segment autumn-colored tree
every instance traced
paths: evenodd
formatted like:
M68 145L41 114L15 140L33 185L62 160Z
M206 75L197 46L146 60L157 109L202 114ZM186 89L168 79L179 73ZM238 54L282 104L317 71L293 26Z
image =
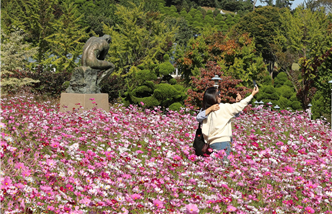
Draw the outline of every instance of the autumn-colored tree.
M236 79L240 79L243 81L242 85L248 86L252 83L252 79L260 80L266 75L266 67L263 61L263 57L257 56L255 49L255 44L251 38L250 39L247 33L233 38L226 37L222 32L218 32L205 36L201 36L196 39L191 39L189 42L189 48L182 58L178 59L178 67L182 73L182 75L187 82L190 82L192 76L199 76L199 69L204 67L205 64L209 61L215 61L221 68L226 76L231 76Z
M221 92L221 96L222 102L234 103L237 93L240 93L243 98L251 91L243 86L237 86L243 81L239 79L235 79L230 76L223 76L224 73L221 71L221 67L216 63L212 61L209 61L206 66L206 69L202 68L199 77L192 76L191 87L187 92L188 96L185 102L185 106L192 107L196 109L201 108L204 93L207 88L214 86L214 82L210 79L217 75L223 79L219 81L218 87Z

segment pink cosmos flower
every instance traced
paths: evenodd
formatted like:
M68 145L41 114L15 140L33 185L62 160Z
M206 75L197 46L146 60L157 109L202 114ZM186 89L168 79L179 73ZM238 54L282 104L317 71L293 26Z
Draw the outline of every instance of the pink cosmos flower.
M319 185L312 183L310 180L307 185L306 183L306 187L308 187L310 189L314 189Z
M10 178L11 177L6 176L2 182L2 187L0 188L5 188L5 189L9 188L12 184L12 182Z
M5 124L0 122L0 128L5 128L7 126Z
M173 157L174 160L179 161L183 158L179 157L181 156L175 155Z
M286 171L291 173L294 172L294 168L289 166L286 166L285 168L285 172Z
M309 214L314 213L315 213L314 209L308 206L305 208L306 213L311 213Z
M134 201L135 200L141 199L141 195L139 194L132 194L131 197Z
M52 142L50 146L53 148L58 148L59 147L59 143L57 142Z
M276 145L281 146L285 145L284 144L283 142L279 141L276 143Z
M185 206L186 208L186 214L198 214L199 212L199 210L196 204L189 204Z
M195 161L196 159L196 155L193 154L189 156L189 158L191 161Z
M54 209L54 207L49 205L47 207L48 212L49 211L53 211Z
M164 208L163 203L163 202L157 199L155 199L154 201L153 199L153 203L157 208L161 209Z
M27 177L31 175L31 170L23 170L25 171L21 171L23 172L21 173L23 177Z
M189 137L191 135L189 133L185 133L185 137Z
M142 102L139 103L143 106L144 106L144 103Z
M271 174L271 172L267 171L263 174L266 176L270 176Z
M69 184L67 184L66 187L69 191L73 191L73 186Z
M15 168L18 169L24 169L25 167L23 163L19 162L15 164Z
M232 206L233 205L228 205L226 211L229 212L233 212L237 210L236 207Z
M46 162L50 167L54 167L56 163L57 162L51 159L47 159Z

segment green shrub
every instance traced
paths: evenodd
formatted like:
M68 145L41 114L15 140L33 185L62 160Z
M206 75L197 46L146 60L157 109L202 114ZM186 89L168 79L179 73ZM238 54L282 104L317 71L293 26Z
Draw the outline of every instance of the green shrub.
M329 101L325 99L322 92L321 91L317 91L312 100L312 111L313 119L316 119L322 117L320 116L325 116L325 115L330 113L330 111L329 106L327 102L329 102Z
M132 92L135 97L139 98L148 97L152 95L153 93L153 89L145 85L141 85L143 86L139 86L132 91L134 92Z
M289 88L294 88L293 83L289 80L288 80L283 84L285 85L291 87Z
M293 95L294 93L295 95L295 92L291 87L284 85L280 87L276 89L276 90L280 96L282 96L287 99L290 99Z
M293 101L291 106L293 110L301 110L302 108L301 103L298 101Z
M149 70L141 70L137 72L135 76L137 80L140 80L138 81L143 82L147 80L156 80L157 78L157 76L153 71Z
M274 87L277 88L282 86L288 79L287 74L284 72L280 72L274 79Z
M272 79L270 75L265 75L263 78L262 82L261 83L261 84L266 85L272 85Z
M162 75L168 75L174 72L175 69L173 65L168 61L166 62L164 62L159 65L159 73Z
M288 106L288 102L289 100L281 95L279 98L278 103L279 103L279 107L282 109L286 109Z
M52 97L60 97L61 93L65 91L67 87L68 87L66 83L70 82L71 75L70 73L65 71L56 73L49 71L48 70L44 71L41 69L37 69L37 70L33 72L27 71L22 70L22 71L18 70L9 74L8 78L15 78L19 79L30 78L36 80L40 81L39 82L30 84L30 88L31 92L37 94L41 94Z
M169 83L169 84L173 85L177 84L177 83L176 79L173 78L168 81Z
M149 107L147 108L157 106L161 105L160 104L160 103L154 96L150 96L150 97L139 98L135 98L137 99L135 100L137 104L142 102L144 103L144 107Z
M179 111L181 108L182 107L184 106L180 103L178 102L176 102L172 104L169 106L169 109L175 111Z

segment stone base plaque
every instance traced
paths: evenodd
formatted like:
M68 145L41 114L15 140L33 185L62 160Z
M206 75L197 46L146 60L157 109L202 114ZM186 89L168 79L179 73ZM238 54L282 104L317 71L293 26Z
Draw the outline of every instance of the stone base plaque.
M60 104L60 112L74 111L73 110L73 108L78 109L82 106L84 108L79 110L79 112L81 112L85 110L89 110L94 108L95 107L98 109L102 109L108 112L109 112L110 109L108 99L108 94L106 93L89 94L69 93L61 93Z

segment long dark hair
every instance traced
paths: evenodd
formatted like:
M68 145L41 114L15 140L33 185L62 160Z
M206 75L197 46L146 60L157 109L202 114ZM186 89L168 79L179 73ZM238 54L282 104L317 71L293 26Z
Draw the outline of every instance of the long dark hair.
M205 110L211 106L218 103L218 96L219 92L216 87L211 87L205 90L207 91L204 92L203 101L203 110Z

